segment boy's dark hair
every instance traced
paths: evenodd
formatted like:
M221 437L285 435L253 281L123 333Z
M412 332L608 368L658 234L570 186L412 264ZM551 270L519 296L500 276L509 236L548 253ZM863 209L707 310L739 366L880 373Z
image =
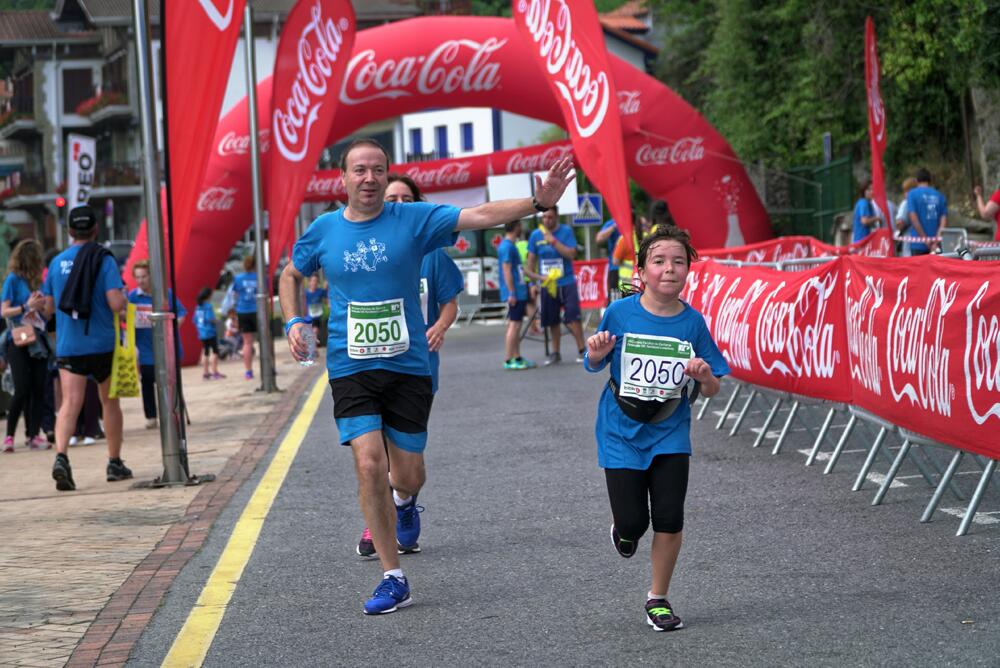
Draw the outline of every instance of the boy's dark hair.
M637 268L644 268L649 250L658 241L675 241L681 244L685 249L689 267L698 257L697 252L691 244L689 235L687 231L673 225L662 225L654 231L644 237L637 252L636 264Z
M923 183L932 183L932 177L929 171L926 168L922 167L916 171L915 176L918 182Z
M199 306L206 301L211 297L212 293L212 289L206 286L201 289L198 294L196 298L196 302Z
M405 184L410 190L413 195L415 201L421 202L425 201L420 188L412 178L406 175L394 173L390 173L387 177L387 183L390 184L397 181Z
M350 152L355 148L359 146L366 145L374 147L378 149L384 154L386 161L386 167L387 171L392 159L384 146L376 140L372 138L358 138L351 141L341 153L339 161L339 167L342 173L347 171L347 158Z
M522 225L520 220L514 220L506 223L504 225L505 232L509 233L515 230L518 226Z

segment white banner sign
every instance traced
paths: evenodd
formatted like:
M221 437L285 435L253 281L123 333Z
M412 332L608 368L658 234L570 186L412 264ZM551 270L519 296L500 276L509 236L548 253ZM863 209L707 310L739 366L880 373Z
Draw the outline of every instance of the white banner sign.
M87 203L93 186L96 160L96 142L94 138L70 133L67 138L67 175L66 179L67 189L67 206L69 210L73 208Z

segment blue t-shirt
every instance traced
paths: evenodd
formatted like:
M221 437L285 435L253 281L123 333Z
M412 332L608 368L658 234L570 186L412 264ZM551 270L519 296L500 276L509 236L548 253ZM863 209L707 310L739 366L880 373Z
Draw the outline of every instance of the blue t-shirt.
M599 465L603 468L648 469L654 457L660 454L690 454L690 408L686 400L682 401L670 417L657 424L634 421L623 413L609 387L605 386L599 401L596 428ZM610 364L611 376L620 387L621 346L626 333L668 336L691 343L695 355L709 364L715 376L720 377L730 373L729 367L714 341L701 314L683 301L684 309L677 315L668 317L653 315L641 305L638 294L614 302L608 307L597 331L607 331L617 337L615 348L595 369L585 357L585 368L593 373Z
M234 293L236 297L236 302L235 309L237 313L257 313L256 297L257 287L257 277L255 272L245 272L235 276L231 289Z
M519 301L527 301L527 286L523 279L520 254L515 243L505 237L497 249L498 260L501 266L499 279L500 287L500 299L505 303L511 294L507 284L503 267L504 264L510 264L515 289L514 296Z
M919 186L908 192L906 200L908 210L916 214L926 236L936 236L938 231L941 217L947 215L947 199L942 193L930 186ZM926 244L920 243L913 243L910 250L915 253L927 252L928 248ZM920 236L912 225L907 232L907 236Z
M22 306L26 303L31 294L31 291L26 281L14 273L9 273L4 281L0 297L0 301L7 301L11 307ZM23 314L12 317L11 320L15 326L20 325Z
M547 275L549 266L558 266L557 260L562 260L562 275L556 284L562 286L575 284L572 261L561 256L555 248L544 239L543 231L540 227L532 232L528 241L528 252L536 255L538 262L536 267L538 274ZM576 248L576 240L575 235L571 227L561 223L553 233L554 238L562 244L574 249Z
M362 371L381 369L422 376L430 375L424 322L420 306L420 269L424 255L433 250L453 245L457 238L455 231L460 210L454 207L420 202L400 203L386 202L380 216L364 222L354 222L344 219L343 210L324 214L317 218L295 244L292 257L295 268L304 275L310 275L322 268L329 284L330 315L328 321L327 367L330 378L344 377ZM405 350L397 343L401 334L399 317L404 317L409 344Z
M854 210L853 223L853 235L852 242L858 242L867 236L871 233L871 229L862 223L862 217L870 217L876 215L871 201L865 198L860 198L856 203Z
M217 332L215 312L213 307L210 301L207 300L197 306L194 315L194 321L198 334L199 340L206 340L217 337Z
M420 271L420 287L421 307L426 327L430 327L440 318L440 305L452 301L464 288L464 277L455 263L443 249L437 249L424 256ZM439 351L428 351L432 382L432 389L435 394L438 388Z
M619 268L614 259L614 250L621 235L617 228L616 222L613 219L606 222L599 231L603 232L608 229L614 229L607 241L607 254L610 270Z
M116 262L110 255L104 257L94 285L89 326L87 320L75 319L58 308L62 292L72 270L74 260L83 244L74 244L54 258L48 268L48 273L42 287L43 294L53 297L55 303L56 323L56 353L58 357L78 356L113 352L115 344L115 328L112 311L108 305L105 292L114 289L121 289L123 285Z
M145 327L137 326L135 332L136 347L139 354L139 365L154 365L154 356L152 344L152 327ZM139 287L128 292L128 301L138 306L152 306L153 301L152 296L144 292ZM177 318L184 317L187 313L183 305L173 298L172 291L168 290L168 302L173 305L173 311ZM181 349L179 355L183 354Z

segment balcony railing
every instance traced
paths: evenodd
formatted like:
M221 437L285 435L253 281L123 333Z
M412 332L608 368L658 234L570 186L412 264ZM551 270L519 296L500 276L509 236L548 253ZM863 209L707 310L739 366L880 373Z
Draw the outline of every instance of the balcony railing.
M5 199L9 197L37 195L47 193L49 190L44 171L17 171L4 177L0 186L0 198Z
M95 171L94 188L104 187L131 186L141 185L141 162L125 162L98 164Z
M124 94L113 90L106 90L82 102L76 107L75 111L78 115L85 116L91 116L97 112L110 106L120 106L127 105L128 102Z
M410 152L406 153L406 162L421 162L430 161L454 157L452 153L441 153L437 151L430 151L432 152L418 153L412 153Z

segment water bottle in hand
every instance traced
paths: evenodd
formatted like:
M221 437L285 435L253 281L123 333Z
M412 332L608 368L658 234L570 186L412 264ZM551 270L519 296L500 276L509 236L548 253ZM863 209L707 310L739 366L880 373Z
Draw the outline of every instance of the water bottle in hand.
M300 328L300 336L306 344L307 348L307 352L305 357L299 361L299 365L307 367L311 366L315 363L317 355L317 343L315 333L311 325L308 324Z

